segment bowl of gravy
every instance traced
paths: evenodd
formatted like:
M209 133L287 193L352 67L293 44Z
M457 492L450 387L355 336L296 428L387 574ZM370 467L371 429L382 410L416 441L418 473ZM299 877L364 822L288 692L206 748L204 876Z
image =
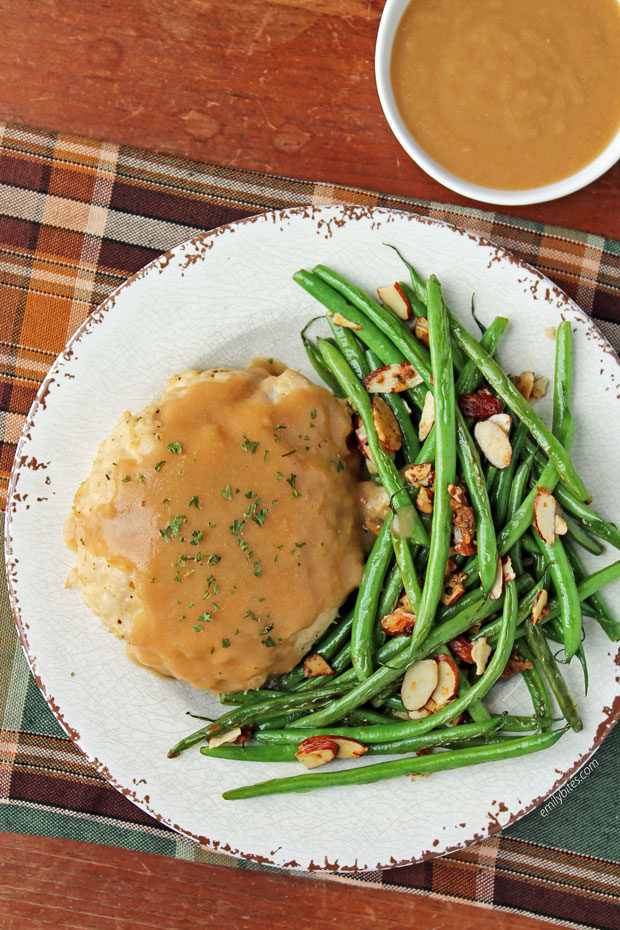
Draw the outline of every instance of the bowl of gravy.
M530 204L554 199L580 189L603 174L620 158L620 0L431 0L387 0L378 31L375 60L376 81L381 104L391 129L411 158L432 177L459 194L484 202L507 205Z

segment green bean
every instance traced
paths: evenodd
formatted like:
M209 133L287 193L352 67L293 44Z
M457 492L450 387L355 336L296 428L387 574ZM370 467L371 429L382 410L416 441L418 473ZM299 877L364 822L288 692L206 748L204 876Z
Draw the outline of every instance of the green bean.
M569 453L571 449L575 429L574 420L570 408L570 401L572 386L572 352L571 325L568 320L564 320L556 327L556 341L554 389L552 431Z
M485 706L482 700L478 699L470 704L468 708L468 713L472 721L479 722L491 719L491 715ZM459 685L458 694L460 695L468 693L472 686L462 668L459 675Z
M513 482L516 466L527 432L527 427L520 421L514 431L512 439L512 455L510 464L504 469L499 470L498 476L494 486L492 501L498 527L504 527L508 510L510 492Z
M286 729L257 734L256 738L262 743L271 744L297 744L303 739L315 736L334 736L355 739L368 746L393 742L414 738L421 741L414 749L421 749L491 733L503 726L504 718L501 714L480 722L457 725L420 736L412 736L414 721L406 721L369 726L322 728L310 728L302 730Z
M571 659L577 650L581 641L582 622L580 598L574 576L561 539L556 537L554 544L550 545L535 532L534 538L540 552L546 561L548 570L552 580L558 600L561 621L564 634L564 642L567 660Z
M497 569L497 561L498 557L496 539L488 493L478 452L460 410L456 409L457 434L457 448L462 471L476 518L477 530L478 561L483 593L487 596L493 585Z
M274 699L279 696L279 692L274 690L262 689L249 689L251 690L232 692L220 692L217 696L220 703L224 705L242 705L246 706Z
M378 616L382 618L394 610L401 593L403 585L398 564L395 564L389 574L380 598L378 609Z
M423 641L434 619L442 592L452 530L452 514L448 487L456 481L455 402L451 344L447 316L439 283L432 275L428 283L427 301L429 338L434 388L436 450L433 513L428 565L416 620L410 640L409 659Z
M420 443L411 419L410 412L401 394L388 392L382 395L393 411L399 426L402 438L402 452L406 463L413 463L420 451ZM366 350L366 358L374 371L381 366L381 360L370 350Z
M367 562L355 605L353 623L351 633L351 660L359 680L362 681L372 674L374 649L373 634L377 616L377 609L381 591L392 554L392 540L391 535L392 513L386 517Z
M595 555L600 555L605 551L605 547L600 543L598 539L590 534L579 520L571 516L568 512L564 511L563 516L568 528L567 536L587 551Z
M353 620L353 611L349 611L346 615L331 626L317 644L313 647L312 652L320 655L327 661L337 654L341 648L350 641L350 633ZM288 691L293 690L306 679L302 660L292 671L277 677L275 681L279 691Z
M314 320L311 320L301 332L301 339L308 359L311 365L317 374L336 396L344 396L340 386L325 364L318 350L314 344L309 338L305 336L305 331Z
M540 624L532 624L531 620L527 620L524 625L527 641L542 670L564 716L570 726L576 731L582 730L583 725L575 703L565 682L558 668L541 628Z
M535 717L520 715L516 715L504 714L504 720L503 731L508 732L527 732L539 729L538 723Z
M588 531L616 548L620 549L620 532L615 525L607 521L568 491L563 485L559 484L555 491L555 497L565 510L583 522Z
M509 493L507 514L509 519L517 512L522 501L533 460L533 456L529 454L516 470ZM524 570L521 557L521 543L518 539L511 548L509 552L513 567L517 575L522 574Z
M565 730L550 732L508 740L502 743L461 749L448 750L434 754L404 758L371 765L360 765L345 770L322 773L311 773L289 778L274 779L254 785L242 787L224 792L222 796L225 800L237 800L278 793L303 792L323 787L371 783L397 776L448 770L481 763L502 760L549 748L555 744Z
M458 398L463 394L475 393L482 381L482 374L474 361L468 358L460 373L455 386L455 392ZM508 324L508 319L504 317L495 317L480 339L480 344L490 355L494 355L500 340Z
M415 569L411 547L409 541L393 531L391 538L394 553L399 570L401 580L412 609L415 614L418 611L422 594L420 586Z
M370 399L363 386L339 351L325 340L318 340L318 346L324 360L339 382L360 416L365 429L371 454L384 487L389 496L393 508L410 527L411 538L423 545L428 545L428 536L415 508L411 502L393 461L380 445L374 425Z
M550 729L552 716L551 703L544 679L536 663L536 659L525 638L521 638L518 642L517 647L519 653L523 658L532 663L532 669L524 669L521 673L530 694L537 722L541 730L546 731Z
M548 639L563 645L563 633L561 623L558 617L553 617L545 627L545 631ZM587 695L589 680L589 675L586 656L582 640L575 654L580 663L584 678L584 694ZM562 662L562 660L558 659L556 654L556 661Z
M331 330L335 340L343 355L359 379L362 380L371 372L371 366L365 356L364 352L354 334L349 328L334 324L332 318L328 318L328 324Z
M262 762L297 762L295 754L298 746L292 744L270 745L241 745L229 744L211 749L205 746L200 748L201 754L211 758L220 758L239 761Z
M582 609L591 605L596 612L595 618L610 640L615 641L620 640L620 623L616 620L603 597L599 592L594 592L590 597L582 603ZM576 579L578 583L585 579L587 575L586 569L578 555L568 542L565 546L566 554L571 564Z

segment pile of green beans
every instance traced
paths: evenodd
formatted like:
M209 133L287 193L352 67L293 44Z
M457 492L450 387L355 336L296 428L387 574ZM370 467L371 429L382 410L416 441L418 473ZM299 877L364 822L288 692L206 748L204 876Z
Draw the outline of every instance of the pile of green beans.
M396 756L394 760L282 777L223 793L230 800L374 781L489 762L550 748L567 728L581 729L580 712L564 678L555 643L562 644L566 663L576 656L588 674L582 637L591 618L611 640L620 640L620 626L600 593L604 586L620 577L620 560L589 575L579 555L579 547L600 555L606 542L620 549L620 531L586 504L589 494L570 456L575 429L571 401L573 347L569 322L557 326L552 428L547 426L493 357L509 320L495 317L477 342L446 306L439 281L432 275L427 282L393 245L411 277L400 285L415 318L427 317L428 347L417 339L412 326L339 273L323 265L294 273L294 280L326 309L326 338L311 338L309 323L300 334L311 365L330 390L349 401L363 423L377 476L385 491L390 509L370 551L361 585L312 651L329 663L329 673L307 678L303 663L255 691L219 695L223 704L234 705L222 716L181 739L170 751L170 756L245 726L244 742L200 747L204 757L256 762L294 762L301 740L331 737L358 741L368 754ZM458 691L447 704L410 719L399 696L403 675L414 662L441 655L445 661L456 662L460 678ZM504 470L488 466L471 432L474 421L462 413L459 399L482 388L495 395L511 418L511 462ZM403 438L400 452L390 455L382 448L373 420L372 398L363 381L375 369L405 361L414 366L423 383L403 392L381 395L389 403ZM450 485L465 487L476 521L476 555L456 559L466 589L455 603L441 603L454 539ZM532 703L532 716L490 713L483 701L499 677L515 667L522 676ZM569 534L549 544L534 530L534 502L541 486L554 495L565 516ZM405 465L430 463L434 469L432 518L421 515L415 505L417 490L403 479ZM396 609L402 593L416 617L412 632L386 637L380 621ZM434 424L422 444L417 431L428 390L434 399ZM478 675L466 652L482 637L492 652ZM499 558L509 556L515 577L505 574L502 593L492 600ZM533 623L532 608L543 590L548 596L548 609ZM337 324L336 313L350 322L351 328ZM564 719L565 725L553 731L553 722Z

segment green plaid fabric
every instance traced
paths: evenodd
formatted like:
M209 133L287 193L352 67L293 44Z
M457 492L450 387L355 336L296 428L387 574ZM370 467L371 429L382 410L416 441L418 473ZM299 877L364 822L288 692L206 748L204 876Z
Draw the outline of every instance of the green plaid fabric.
M377 204L441 218L487 237L540 269L573 297L597 322L617 350L620 346L620 242L464 207L395 198L360 190L261 175L0 123L0 500L4 502L17 439L44 374L73 331L109 292L156 255L207 229L261 211L308 204ZM616 730L595 756L577 789L556 798L546 812L535 811L500 835L440 859L371 875L317 876L337 881L377 883L409 892L466 900L550 918L568 926L620 927L620 850L618 842L617 771L620 754L620 733ZM5 830L103 843L239 868L260 867L211 852L162 826L133 805L102 778L60 728L37 689L16 636L5 584L0 587L0 827Z

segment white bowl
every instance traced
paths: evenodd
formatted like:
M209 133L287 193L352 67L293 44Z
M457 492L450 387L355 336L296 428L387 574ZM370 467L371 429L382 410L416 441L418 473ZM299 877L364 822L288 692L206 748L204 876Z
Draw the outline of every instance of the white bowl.
M620 128L608 146L592 161L579 171L561 180L545 186L520 190L504 190L474 184L461 178L449 171L432 158L419 144L406 126L396 105L390 78L390 62L394 37L402 15L409 4L409 0L387 0L382 14L376 42L375 59L375 74L378 93L385 116L394 134L407 153L425 172L448 188L462 195L483 202L505 205L517 205L532 204L556 199L582 188L602 175L620 158Z

